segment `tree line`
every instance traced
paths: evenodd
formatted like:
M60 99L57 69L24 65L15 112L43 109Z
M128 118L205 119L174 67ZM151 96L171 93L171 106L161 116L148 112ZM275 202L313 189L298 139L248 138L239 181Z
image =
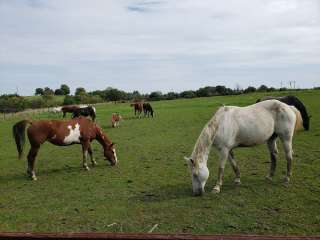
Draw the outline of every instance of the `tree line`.
M81 104L91 104L103 102L135 101L140 100L155 101L166 100L170 100L182 98L187 98L206 97L228 95L236 95L257 92L261 92L284 91L289 89L283 88L278 89L264 85L257 88L250 86L245 89L234 89L228 88L222 85L214 86L208 86L200 88L197 90L188 90L177 93L175 92L162 93L161 91L155 91L148 94L143 94L138 91L128 92L114 88L109 87L104 90L86 91L86 89L82 87L77 87L73 95L69 94L71 93L69 86L63 83L59 88L54 90L48 87L40 88L36 88L34 95L40 97L24 97L14 94L4 95L0 96L0 112L17 112L29 108L35 109L36 108L52 107L60 105ZM57 98L54 96L62 96L63 100Z

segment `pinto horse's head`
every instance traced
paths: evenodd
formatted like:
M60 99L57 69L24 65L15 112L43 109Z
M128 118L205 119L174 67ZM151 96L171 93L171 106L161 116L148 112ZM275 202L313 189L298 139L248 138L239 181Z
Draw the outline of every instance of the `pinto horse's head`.
M205 192L204 188L206 183L209 176L209 171L206 165L204 164L200 164L199 166L199 163L194 161L192 158L186 157L185 158L185 159L187 162L191 171L192 181L192 188L194 196L200 196Z
M111 164L112 165L116 165L118 161L117 158L116 151L114 145L114 143L111 143L109 146L104 149L104 155L107 161L108 160Z

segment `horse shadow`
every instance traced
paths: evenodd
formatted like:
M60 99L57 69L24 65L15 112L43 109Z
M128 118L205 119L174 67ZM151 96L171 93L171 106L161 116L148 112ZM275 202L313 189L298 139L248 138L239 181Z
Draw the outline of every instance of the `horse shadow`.
M85 170L82 166L71 166L67 164L66 164L62 167L58 168L44 169L39 169L37 173L37 177L40 179L44 177L56 176L62 174L62 175L69 174L76 174L81 175L79 174L89 173L95 169L104 168L111 168L112 166L108 164L101 162L100 164L93 167L90 167L90 171L89 171ZM13 181L24 182L29 180L32 182L26 171L25 172L21 172L0 176L0 182L5 183Z
M173 200L179 199L181 198L192 197L192 192L189 185L185 184L177 184L175 185L159 186L155 188L152 189L139 191L137 194L130 198L130 200L143 202L147 203L148 202L159 202Z
M130 200L143 202L147 203L156 202L160 202L173 200L191 198L198 198L193 195L191 185L186 183L179 183L179 184L155 187L151 189L145 190L146 191L141 190L132 197L131 196ZM225 194L236 194L242 192L252 192L258 195L265 195L264 190L272 188L276 189L280 188L287 189L287 187L283 185L282 181L280 179L276 179L272 182L267 180L264 178L258 178L258 179L246 181L238 185L232 182L226 182L223 186L222 192L218 194L213 193L212 190L214 184L208 184L205 188L205 193L200 197L210 198L219 196Z

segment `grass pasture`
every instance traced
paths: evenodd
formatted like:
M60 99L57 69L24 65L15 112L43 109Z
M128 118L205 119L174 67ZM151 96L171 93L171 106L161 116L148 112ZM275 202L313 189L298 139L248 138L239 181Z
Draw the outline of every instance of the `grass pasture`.
M255 102L262 94L257 94L152 102L155 113L155 119L135 119L129 104L97 104L97 121L116 144L119 165L113 168L103 160L101 147L97 142L93 143L94 155L99 165L87 172L82 169L82 155L80 146L58 147L47 143L42 146L36 162L37 181L30 181L26 176L26 161L17 159L16 149L11 133L12 124L21 119L16 118L0 121L0 231L61 232L147 232L157 223L156 233L230 234L320 235L320 109L319 105L320 91L301 91L293 93L305 103L311 116L311 131L301 131L295 136L293 145L294 149L293 174L289 188L285 188L282 184L286 163L281 145L279 143L279 159L275 178L273 183L265 181L264 177L269 169L269 156L266 145L255 147L235 150L235 156L240 167L242 185L238 186L233 184L234 175L229 164L226 165L225 179L221 194L216 195L209 192L216 181L218 158L216 149L212 149L208 162L210 173L205 195L201 197L193 197L191 193L191 178L183 156L189 155L202 128L221 104L244 106ZM118 111L126 118L117 129L110 128L110 113ZM36 118L61 118L51 114L43 113ZM25 157L30 147L26 144Z

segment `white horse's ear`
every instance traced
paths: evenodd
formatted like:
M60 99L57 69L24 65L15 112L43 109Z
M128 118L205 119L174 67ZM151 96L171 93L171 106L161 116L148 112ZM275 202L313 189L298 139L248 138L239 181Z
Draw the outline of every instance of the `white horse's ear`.
M192 160L190 157L186 157L185 155L184 159L188 162L186 163L191 163L193 166L194 164L193 158Z

